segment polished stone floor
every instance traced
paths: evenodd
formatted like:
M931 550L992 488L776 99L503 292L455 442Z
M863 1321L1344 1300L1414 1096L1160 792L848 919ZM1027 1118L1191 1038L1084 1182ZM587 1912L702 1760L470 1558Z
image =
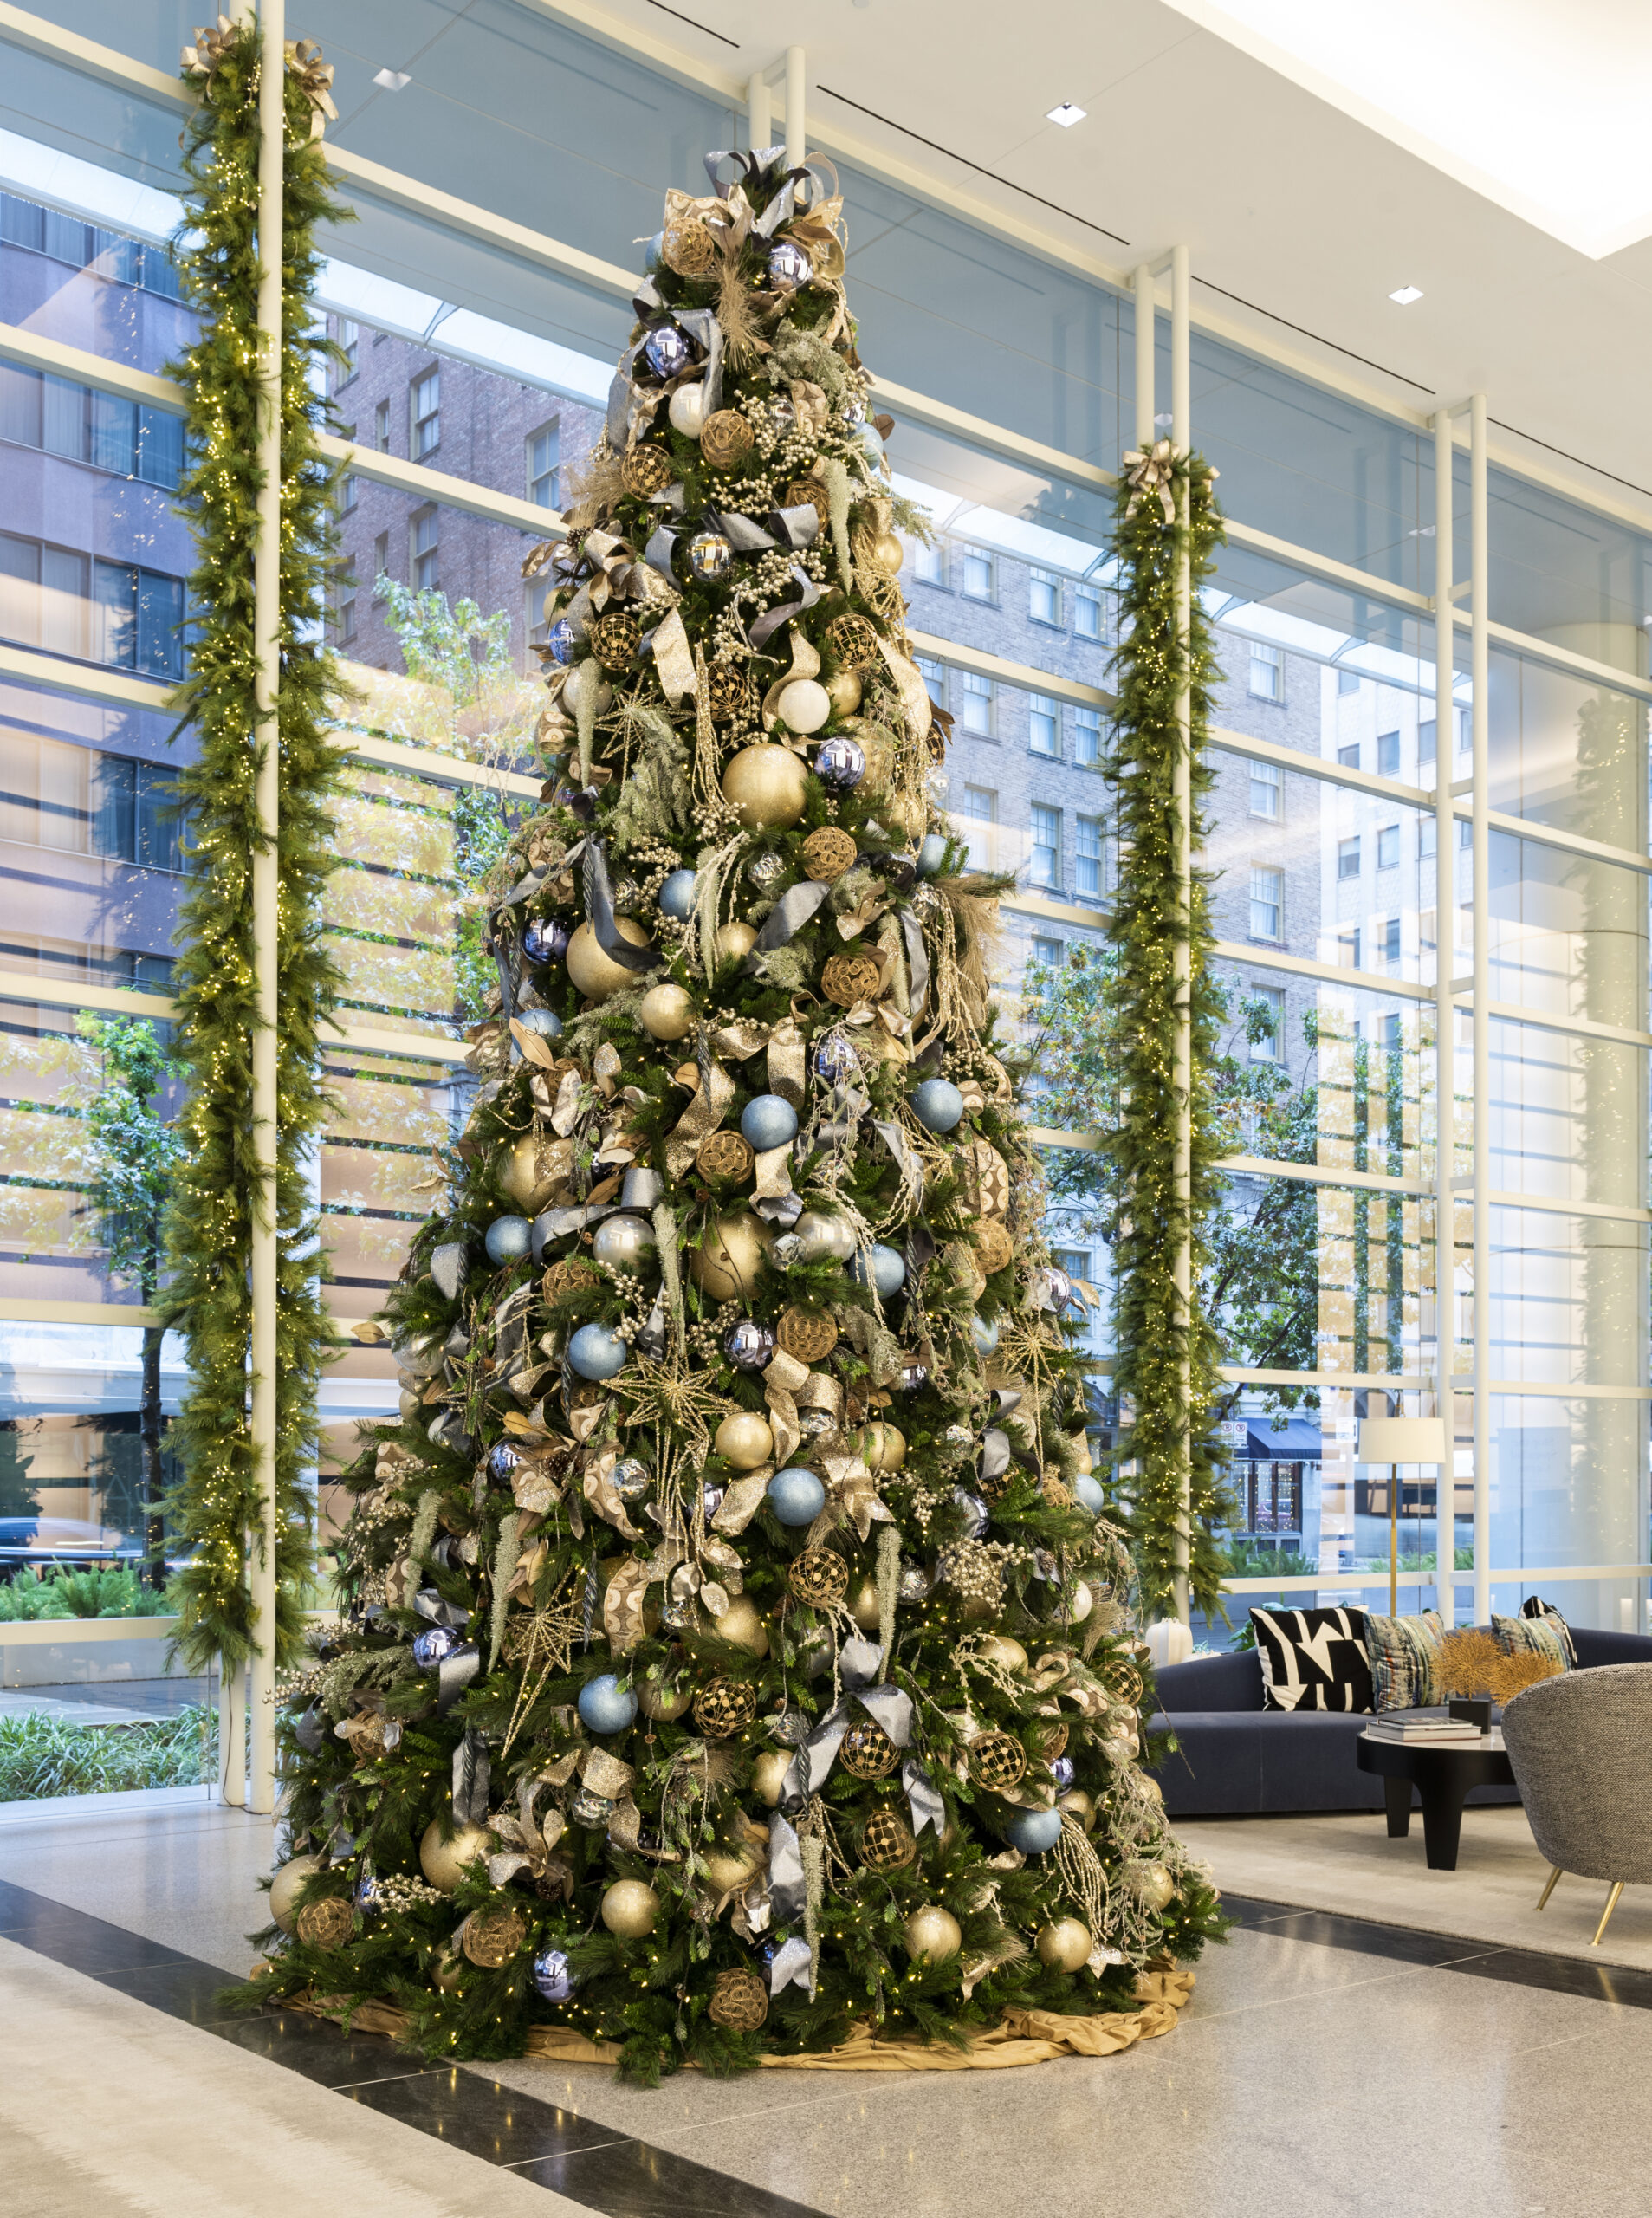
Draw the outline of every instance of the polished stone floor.
M242 1813L178 1803L3 1814L0 1856L0 2202L9 2218L205 2218L320 2205L353 2218L477 2218L529 2210L604 2213L614 2218L1022 2218L1047 2211L1132 2218L1206 2209L1233 2218L1373 2218L1440 2210L1457 2218L1638 2215L1652 2194L1646 2088L1652 2077L1652 1975L1250 1900L1232 1903L1243 1922L1202 1968L1194 2001L1174 2034L1116 2057L988 2074L761 2074L728 2084L686 2075L654 2092L619 2086L607 2072L535 2064L431 2071L387 2042L290 2017L223 2020L215 1998L225 1972L246 1969L255 1876L269 1855L269 1826Z

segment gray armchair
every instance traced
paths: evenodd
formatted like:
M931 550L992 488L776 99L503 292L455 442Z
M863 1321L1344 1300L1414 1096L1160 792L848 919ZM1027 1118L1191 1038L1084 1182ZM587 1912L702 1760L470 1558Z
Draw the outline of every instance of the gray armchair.
M1611 1889L1592 1942L1598 1947L1626 1883L1652 1883L1652 1663L1616 1664L1561 1675L1527 1688L1507 1705L1502 1716L1505 1743L1534 1839L1552 1869L1537 1907L1543 1910L1562 1871L1606 1882Z

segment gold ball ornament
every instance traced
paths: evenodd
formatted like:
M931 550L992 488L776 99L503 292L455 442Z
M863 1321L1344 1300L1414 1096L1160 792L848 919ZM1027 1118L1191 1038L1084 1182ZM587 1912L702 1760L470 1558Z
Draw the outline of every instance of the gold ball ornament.
M865 1426L861 1435L861 1454L870 1470L876 1474L890 1473L901 1469L904 1462L907 1444L904 1436L898 1427L890 1423L880 1421Z
M989 1622L997 1613L997 1604L984 1595L971 1593L963 1598L960 1613L963 1623L968 1625Z
M1149 1774L1143 1774L1139 1782L1142 1791L1153 1800L1163 1804L1163 1790L1158 1781Z
M340 1896L329 1896L307 1904L297 1915L295 1929L297 1939L308 1947L328 1952L341 1947L354 1935L355 1915L350 1901Z
M463 1960L445 1952L437 1964L431 1975L433 1983L439 1991L450 1994L461 1990L467 1975L467 1968Z
M848 1567L843 1557L832 1549L808 1548L790 1564L787 1581L795 1599L811 1607L830 1607L842 1599L848 1585Z
M490 1836L486 1828L469 1825L457 1829L444 1839L441 1820L432 1820L420 1839L419 1862L426 1881L444 1895L457 1891L468 1866L488 1855Z
M781 1349L799 1360L812 1364L823 1360L836 1346L840 1334L833 1319L792 1307L783 1312L776 1328L776 1338Z
M1168 1908L1176 1893L1176 1883L1169 1871L1162 1864L1138 1862L1130 1868L1128 1876L1130 1883L1140 1900L1153 1911L1162 1912Z
M969 1228L969 1235L975 1247L980 1268L985 1276L1004 1269L1013 1261L1014 1250L1012 1236L1004 1224L995 1218L981 1217Z
M646 444L633 448L624 458L620 466L621 480L625 490L636 497L647 498L664 491L675 479L675 471L670 455L663 446Z
M714 1894L721 1897L742 1887L758 1870L761 1859L757 1848L751 1844L731 1846L714 1847L706 1852L703 1858L706 1882Z
M568 976L574 987L590 1000L600 1002L617 992L637 983L638 974L605 954L598 941L593 924L588 920L580 924L570 939L565 960ZM648 933L643 926L630 918L618 917L614 924L619 937L639 948L648 943Z
M880 1621L879 1601L877 1584L874 1579L862 1578L849 1594L847 1606L857 1625L862 1631L870 1633L877 1631Z
M555 1151L558 1145L553 1134L533 1132L519 1137L506 1151L496 1174L501 1190L528 1216L539 1213L566 1172L563 1161Z
M793 1761L791 1752L785 1750L766 1750L758 1755L753 1765L752 1780L753 1789L769 1807L776 1807L781 1800L786 1776Z
M769 1637L762 1618L747 1595L732 1596L726 1609L712 1621L716 1637L740 1647L759 1658L767 1656L769 1647Z
M818 883L832 884L853 866L858 851L854 837L837 826L826 826L811 832L804 840L801 854L804 867L810 879Z
M1020 1741L1006 1731L992 1729L977 1735L969 1745L968 1760L970 1774L979 1784L993 1791L1003 1791L1017 1786L1025 1776L1027 1767L1026 1753Z
M1070 1625L1081 1624L1088 1618L1094 1605L1094 1597L1092 1590L1086 1583L1081 1580L1075 1583L1072 1592L1058 1612L1062 1622Z
M737 1411L722 1419L714 1437L714 1452L738 1470L755 1470L773 1459L774 1438L766 1420L752 1412Z
M1098 1813L1093 1799L1083 1790L1072 1789L1058 1798L1057 1809L1071 1814L1081 1826L1086 1833L1094 1832Z
M912 1834L893 1809L884 1807L872 1811L863 1826L860 1839L860 1852L863 1862L871 1868L882 1871L897 1869L914 1858L917 1847Z
M1067 1973L1076 1972L1087 1962L1094 1945L1089 1928L1078 1919L1069 1917L1057 1920L1040 1929L1034 1941L1039 1958L1047 1968Z
M716 957L720 963L736 961L749 954L755 945L758 935L755 927L742 920L735 920L720 926L716 935Z
M779 744L762 743L742 748L730 760L722 772L722 788L725 799L747 829L789 828L802 817L807 801L807 767L800 757Z
M290 1936L295 1932L297 1914L297 1898L306 1881L321 1868L319 1856L303 1855L289 1858L275 1874L269 1894L269 1907L271 1918L282 1931Z
M700 436L703 457L714 470L734 467L749 455L755 444L755 431L744 415L733 409L719 409L705 419Z
M651 987L644 996L638 1009L638 1020L645 1030L655 1039L669 1041L683 1038L694 1028L695 1007L691 997L681 985L668 983Z
M700 1289L718 1302L749 1299L755 1286L759 1267L775 1237L770 1227L749 1210L740 1210L721 1216L708 1228L701 1246L690 1252L689 1261L690 1276Z
M904 561L904 549L903 542L894 534L884 533L877 535L872 543L871 552L875 561L891 574L898 572Z
M884 1777L896 1767L900 1759L900 1751L882 1728L869 1717L856 1720L844 1735L838 1757L844 1768L855 1777L870 1780Z
M908 1955L915 1962L939 1962L957 1953L962 1945L962 1929L956 1919L942 1906L927 1904L912 1912L904 1922L903 1938Z
M599 1914L606 1928L621 1939L640 1939L653 1930L660 1909L659 1897L651 1887L638 1880L623 1879L613 1883L603 1894Z
M766 2021L769 2001L764 1981L758 1975L741 1968L730 1968L717 1974L706 2014L712 2023L737 2033L755 2032Z
M685 1713L692 1699L692 1689L686 1685L671 1686L662 1681L643 1680L635 1689L639 1708L645 1715L658 1722L671 1722Z
M854 670L842 669L826 682L826 689L834 714L841 718L854 715L860 707L864 689L860 674Z
M469 1961L482 1969L502 1969L520 1952L527 1938L528 1923L522 1912L507 1903L473 1911L463 1922L458 1936L461 1949Z
M719 1677L708 1682L693 1697L693 1716L703 1735L709 1739L724 1739L743 1730L755 1718L757 1697L755 1689L747 1682Z
M1012 1671L1026 1670L1028 1662L1027 1652L1020 1642L1008 1636L994 1634L981 1641L977 1651L983 1661Z

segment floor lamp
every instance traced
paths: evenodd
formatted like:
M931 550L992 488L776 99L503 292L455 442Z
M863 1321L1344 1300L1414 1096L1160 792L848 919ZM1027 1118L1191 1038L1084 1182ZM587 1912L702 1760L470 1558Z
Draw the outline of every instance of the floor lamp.
M1441 1478L1436 1491L1437 1544L1440 1549L1452 1548L1454 1563L1454 1516L1445 1510L1441 1499L1445 1485L1445 1468L1449 1461L1444 1419L1385 1416L1361 1420L1357 1456L1362 1463L1387 1463L1390 1469L1390 1615L1397 1615L1399 1497L1397 1467L1401 1464L1434 1465L1441 1469Z

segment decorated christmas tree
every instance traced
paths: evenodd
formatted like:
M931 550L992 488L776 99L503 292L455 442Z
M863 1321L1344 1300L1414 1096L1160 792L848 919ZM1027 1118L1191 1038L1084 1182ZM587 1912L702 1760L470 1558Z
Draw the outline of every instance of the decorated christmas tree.
M430 2053L498 2057L558 2027L618 2047L625 2069L648 2079L691 2060L723 2071L859 2037L962 2040L1027 2011L1075 2020L1134 2007L1142 1971L1194 1955L1219 1922L1208 1884L1177 1847L1139 1761L1143 1656L1128 1612L1130 1566L1090 1470L1074 1291L1042 1243L1040 1167L1014 1106L988 988L999 879L972 872L941 810L945 726L908 651L897 534L926 529L893 489L845 295L839 203L774 151L709 158L713 194L670 193L598 444L555 540L528 558L547 588L547 788L483 895L498 1005L472 1034L475 1106L384 1320L399 1367L401 1409L351 1470L343 1623L282 1689L289 1859L276 1875L262 1992L390 2003Z

